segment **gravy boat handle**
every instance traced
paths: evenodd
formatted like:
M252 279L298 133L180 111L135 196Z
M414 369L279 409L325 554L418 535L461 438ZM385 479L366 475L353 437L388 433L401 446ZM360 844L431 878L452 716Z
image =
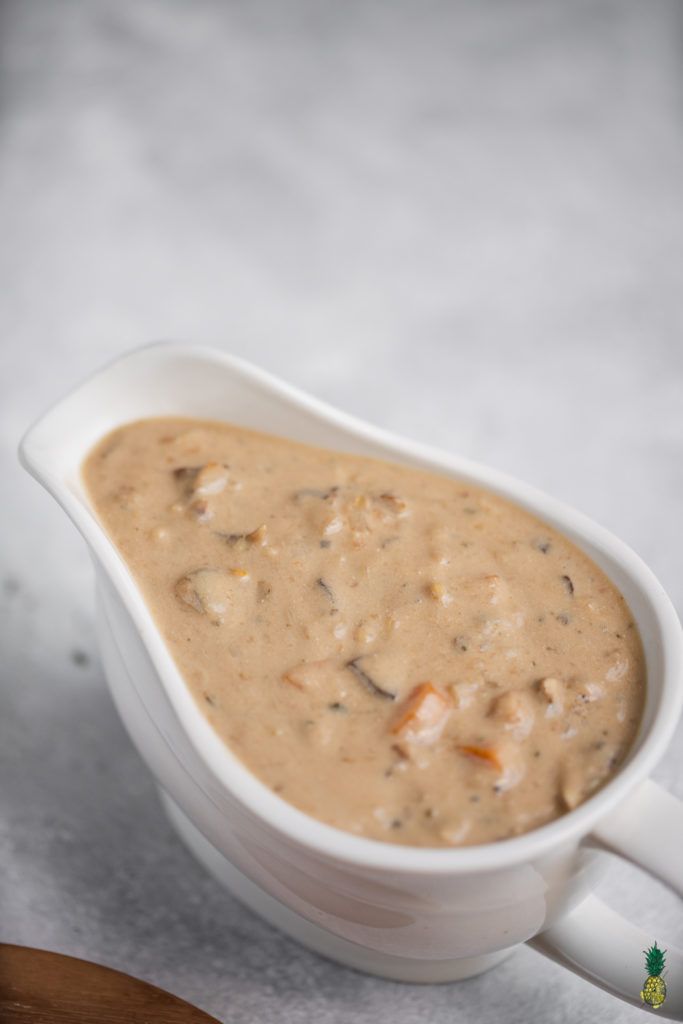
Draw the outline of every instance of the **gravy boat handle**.
M647 976L644 954L654 943L655 937L634 925L594 896L589 896L570 914L529 942L533 948L600 987L633 1005L648 1010L655 1009L646 1003L644 987ZM669 886L679 897L683 897L683 803L652 780L646 780L619 807L602 821L588 838L591 844L617 854L643 869ZM683 952L665 944L657 937L657 945L666 951L666 965L662 974L665 983L670 982L658 1014L662 1018L683 1022Z

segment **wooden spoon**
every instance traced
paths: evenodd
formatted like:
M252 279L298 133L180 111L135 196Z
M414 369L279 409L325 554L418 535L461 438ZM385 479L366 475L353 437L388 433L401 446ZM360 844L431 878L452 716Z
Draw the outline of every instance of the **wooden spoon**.
M100 965L47 951L0 943L0 1024L218 1024L217 1020L186 1002L148 983Z

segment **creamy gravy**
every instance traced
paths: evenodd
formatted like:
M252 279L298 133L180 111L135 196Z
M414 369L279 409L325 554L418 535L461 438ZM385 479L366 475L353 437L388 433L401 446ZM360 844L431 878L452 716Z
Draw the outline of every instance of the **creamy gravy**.
M129 567L195 699L219 735L267 786L313 817L354 833L396 843L442 846L482 843L528 831L577 806L616 772L636 733L644 698L644 664L638 632L623 597L594 563L563 536L526 512L487 491L444 476L303 445L216 422L157 419L128 424L99 442L84 464L84 480L98 515Z

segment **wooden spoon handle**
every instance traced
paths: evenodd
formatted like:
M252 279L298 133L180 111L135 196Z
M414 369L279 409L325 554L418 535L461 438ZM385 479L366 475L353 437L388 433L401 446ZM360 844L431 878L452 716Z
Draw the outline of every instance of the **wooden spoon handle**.
M0 943L0 1024L218 1024L217 1020L188 1003L148 983L103 966L52 952Z

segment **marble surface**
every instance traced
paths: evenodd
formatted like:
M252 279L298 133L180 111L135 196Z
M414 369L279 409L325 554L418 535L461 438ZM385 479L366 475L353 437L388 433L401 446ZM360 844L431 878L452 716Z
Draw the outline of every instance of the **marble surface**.
M249 3L166 0L15 2L0 11L0 419L1 439L0 940L39 945L105 962L167 987L229 1022L498 1022L636 1021L638 1013L524 949L490 975L458 985L424 988L377 981L334 966L279 935L219 890L182 848L163 817L149 776L125 735L106 691L93 633L92 573L83 546L58 509L16 465L15 444L30 420L81 377L115 354L151 337L185 337L237 352L355 413L409 435L478 457L532 481L588 512L631 543L656 571L680 609L683 605L683 307L680 300L683 259L682 12L675 0L564 3L560 0L486 0L482 3L258 0ZM603 895L663 941L683 943L680 903L637 871L615 861ZM683 730L655 774L683 797Z

